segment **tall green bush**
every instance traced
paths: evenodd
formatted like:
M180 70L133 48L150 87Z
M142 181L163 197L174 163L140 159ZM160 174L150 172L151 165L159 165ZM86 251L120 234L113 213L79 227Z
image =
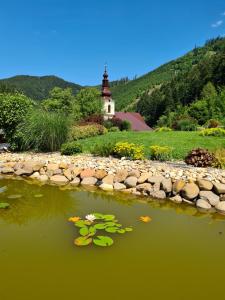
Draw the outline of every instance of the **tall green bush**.
M18 130L18 137L19 135L21 145L19 145L23 150L31 149L36 151L51 152L59 150L62 144L67 140L69 129L70 124L70 120L62 114L56 113L47 112L42 110L35 110L30 113L28 117Z

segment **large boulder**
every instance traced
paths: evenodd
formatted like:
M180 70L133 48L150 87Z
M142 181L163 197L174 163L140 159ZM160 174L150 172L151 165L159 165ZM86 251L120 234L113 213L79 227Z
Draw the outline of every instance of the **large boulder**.
M15 175L20 176L28 176L33 174L33 168L31 167L26 166L28 167L25 169L26 168L22 169L18 169L15 173Z
M132 188L136 187L137 183L137 177L131 176L127 178L124 183L128 188Z
M59 165L54 163L49 163L47 166L47 170L49 171L53 171L53 172L57 170L58 168L59 170Z
M114 187L113 189L113 185L105 183L103 183L99 186L102 190L107 191L113 191Z
M221 183L214 183L214 188L217 194L225 194L225 184Z
M84 177L82 181L81 182L82 185L88 185L93 186L97 183L97 179L94 177Z
M197 181L198 187L199 185L200 190L207 191L211 191L213 187L213 183L211 181L202 179L198 179Z
M136 187L137 191L144 192L148 192L149 194L152 190L152 185L149 183L141 183L143 184L138 184Z
M69 183L73 186L78 186L80 183L80 178L78 177L76 177L73 179L74 180Z
M1 169L1 173L4 174L10 174L14 173L14 169L11 167L4 167Z
M175 194L175 195L179 193L180 193L180 191L184 188L185 184L185 181L183 180L176 180L178 181L174 182L172 189L173 190L173 194Z
M199 199L198 201L197 199L196 205L197 207L202 209L209 210L212 208L208 201L203 199Z
M163 182L164 177L160 175L158 176L152 176L148 178L148 182L152 184L159 183L161 184L162 180Z
M191 182L192 183L187 183L183 188L181 191L183 197L188 200L192 200L196 198L199 194L200 191L198 186L195 183Z
M182 203L182 201L183 201L181 196L180 195L176 195L173 197L171 197L168 199L175 203Z
M72 173L70 169L65 169L65 167L63 173L66 178L70 181L74 178L73 177Z
M166 197L166 193L164 191L160 190L158 191L154 191L149 194L154 198L159 199L165 199Z
M220 200L219 196L210 191L200 191L199 196L200 194L200 198L208 201L212 206L216 206Z
M81 170L80 177L82 179L83 179L87 177L89 178L90 177L94 177L95 175L95 170L93 169L86 169L82 171Z
M130 171L128 175L130 177L134 177L139 178L140 176L140 171L138 169L134 169Z
M125 168L124 170L120 170L116 172L114 179L114 182L120 182L118 183L123 182L124 182L128 176L128 172Z
M69 180L64 176L62 175L54 175L50 177L50 182L56 184L62 185L67 184Z
M96 169L95 176L98 180L102 180L103 178L107 176L107 172L105 170L101 169L97 170Z
M138 179L138 183L140 184L145 183L148 179L148 178L152 176L152 173L150 172L145 172L147 173L142 173L140 177Z
M109 185L113 185L114 181L114 175L110 174L108 175L102 179L102 182Z
M115 182L114 185L114 190L119 191L126 189L126 186L123 184L119 182Z
M162 189L167 193L170 193L172 190L172 182L170 178L168 179L166 179L166 178L162 180L161 185Z
M218 212L225 214L225 201L220 201L215 207Z

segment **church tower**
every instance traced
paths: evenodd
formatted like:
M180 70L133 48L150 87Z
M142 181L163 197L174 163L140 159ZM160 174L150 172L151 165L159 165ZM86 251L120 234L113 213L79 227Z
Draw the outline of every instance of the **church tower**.
M107 120L113 118L115 114L115 103L113 99L112 98L112 94L110 90L109 82L108 77L107 67L105 65L105 71L103 75L102 86L102 96L103 102L104 116L105 120Z

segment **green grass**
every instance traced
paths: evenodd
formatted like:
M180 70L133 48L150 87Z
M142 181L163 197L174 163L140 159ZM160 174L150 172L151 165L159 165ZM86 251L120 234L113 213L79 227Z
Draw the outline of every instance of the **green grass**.
M146 149L146 154L147 154L151 145L169 146L173 148L173 159L183 159L187 154L191 150L198 147L205 148L210 150L214 150L220 148L225 148L225 137L205 137L199 136L199 132L179 132L175 131L171 132L129 132L114 132L106 134L106 135L89 138L82 140L82 144L84 152L90 152L90 149L96 144L104 144L108 142L112 142L127 141L131 143L135 143L144 145Z

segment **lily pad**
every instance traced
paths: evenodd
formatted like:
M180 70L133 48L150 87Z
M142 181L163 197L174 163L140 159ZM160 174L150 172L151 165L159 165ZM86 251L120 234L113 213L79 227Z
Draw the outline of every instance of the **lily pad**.
M94 236L96 234L96 230L94 226L90 226L92 227L89 227L89 230L88 235L90 236Z
M113 233L117 232L117 228L115 227L106 227L105 230L106 232Z
M116 233L122 234L126 233L126 230L124 229L120 229L116 231L118 232Z
M99 229L99 230L107 228L106 227L106 223L99 223L94 225L95 229Z
M126 227L125 230L126 232L130 232L133 231L133 228L129 227Z
M91 244L92 240L92 238L88 238L81 236L83 237L79 237L74 240L74 244L78 246L86 246L90 244Z
M7 187L5 186L0 188L0 193L2 193L6 191L7 189Z
M4 209L9 207L10 205L7 203L0 203L0 209Z
M110 237L106 236L97 236L97 238L93 239L93 243L98 246L104 247L111 246L113 244L113 240Z
M89 231L88 227L86 226L83 227L82 226L79 232L81 236L85 236L88 235Z
M80 220L75 223L73 224L77 227L86 227L85 221L84 220Z
M96 219L103 219L104 217L104 215L100 213L93 213L93 215L94 215Z
M115 216L113 215L105 215L103 216L104 220L109 221L113 221L115 218Z

